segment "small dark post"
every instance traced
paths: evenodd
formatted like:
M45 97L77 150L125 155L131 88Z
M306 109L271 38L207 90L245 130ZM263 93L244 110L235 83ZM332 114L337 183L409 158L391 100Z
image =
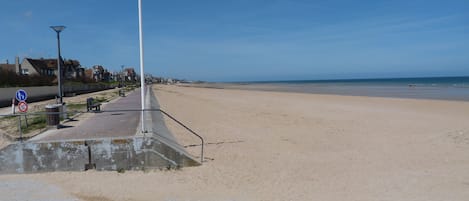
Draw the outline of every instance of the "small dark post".
M85 146L87 146L88 152L88 164L85 164L85 171L91 169L96 169L96 164L93 164L92 161L91 154L92 156L91 151L91 146L89 141L85 141Z

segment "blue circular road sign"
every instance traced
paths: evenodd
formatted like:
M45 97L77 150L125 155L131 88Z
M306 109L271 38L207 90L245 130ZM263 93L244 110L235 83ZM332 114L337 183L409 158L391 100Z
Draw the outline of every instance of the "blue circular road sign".
M25 101L27 98L27 94L25 90L21 89L20 89L16 91L16 99L19 101Z

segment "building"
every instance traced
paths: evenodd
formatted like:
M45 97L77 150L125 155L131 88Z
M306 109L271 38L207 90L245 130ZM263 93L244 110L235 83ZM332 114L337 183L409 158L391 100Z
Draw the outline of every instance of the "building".
M137 80L137 75L134 69L135 68L129 67L131 68L125 68L123 73L124 75L124 80L127 81L133 82Z
M8 62L4 64L0 64L0 70L5 71L15 72L15 64L9 64Z
M104 75L105 71L104 67L100 65L95 65L92 67L93 75L92 79L93 79L97 82L102 81L104 79Z
M57 74L57 60L55 59L43 59L45 58L38 59L26 58L22 60L21 69L21 74L24 75L31 75L52 76L56 76Z
M21 66L20 68L21 64L19 62L19 57L16 57L15 59L15 63L13 64L9 64L8 59L5 64L0 64L0 70L10 71L11 72L15 72L16 74L20 74Z
M52 76L58 76L57 59L49 59L39 58L41 59L24 58L20 68L22 75L29 75ZM62 76L66 79L74 79L82 77L85 73L78 60L62 60L62 64L61 66L62 72Z
M94 65L94 66L88 69L84 70L84 75L89 79L91 79L95 81L95 82L99 82L103 81L107 82L115 80L114 79L114 75L102 66L100 65Z
M84 73L86 78L91 79L93 79L93 69L85 69Z
M77 60L64 60L63 63L63 70L64 70L63 74L66 79L75 79L80 78L84 76L84 68L82 68L80 62Z
M108 82L112 80L112 73L111 73L107 70L105 70L103 74L103 78L102 81L104 81Z

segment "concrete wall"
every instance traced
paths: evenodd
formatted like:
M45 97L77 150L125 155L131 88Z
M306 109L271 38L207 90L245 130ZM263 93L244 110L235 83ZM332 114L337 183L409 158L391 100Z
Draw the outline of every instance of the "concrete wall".
M19 89L23 89L27 92L28 96L27 103L48 99L52 99L58 95L58 86L41 86L39 87L20 87L0 88L0 107L6 107L11 105L11 101L15 96L16 91ZM77 94L93 92L117 87L117 85L107 85L101 84L103 85L92 84L94 85L63 85L63 93L75 93Z
M53 142L51 143L19 143L10 145L0 151L0 173L8 174L17 173L28 173L63 170L64 171L75 171L84 170L84 164L88 162L87 149L82 142L66 143Z
M30 99L34 99L34 97L49 96L54 96L58 94L58 87L56 86L42 86L38 87L18 87L0 88L0 101L7 101L11 104L11 98L15 98L15 94L18 89L25 89L28 95L28 99L27 101Z
M114 171L122 169L125 170L136 170L162 168L173 168L187 166L195 166L200 164L184 154L168 146L154 138L135 137L131 138L111 139L111 138L80 141L44 142L35 143L29 142L12 144L1 150L0 151L0 174L25 173L29 173L59 171L81 171L85 170L85 165L89 163L89 150L91 150L91 163L94 164L97 170L107 170Z

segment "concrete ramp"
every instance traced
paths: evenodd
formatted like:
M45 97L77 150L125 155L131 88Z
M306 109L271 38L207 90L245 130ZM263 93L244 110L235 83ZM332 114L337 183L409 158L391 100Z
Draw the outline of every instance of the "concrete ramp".
M107 138L83 140L55 141L28 142L12 144L0 150L0 174L49 172L58 171L83 171L90 168L95 168L98 170L116 171L121 170L135 170L158 169L174 168L199 165L201 164L187 155L172 148L153 137L129 137L127 138Z

